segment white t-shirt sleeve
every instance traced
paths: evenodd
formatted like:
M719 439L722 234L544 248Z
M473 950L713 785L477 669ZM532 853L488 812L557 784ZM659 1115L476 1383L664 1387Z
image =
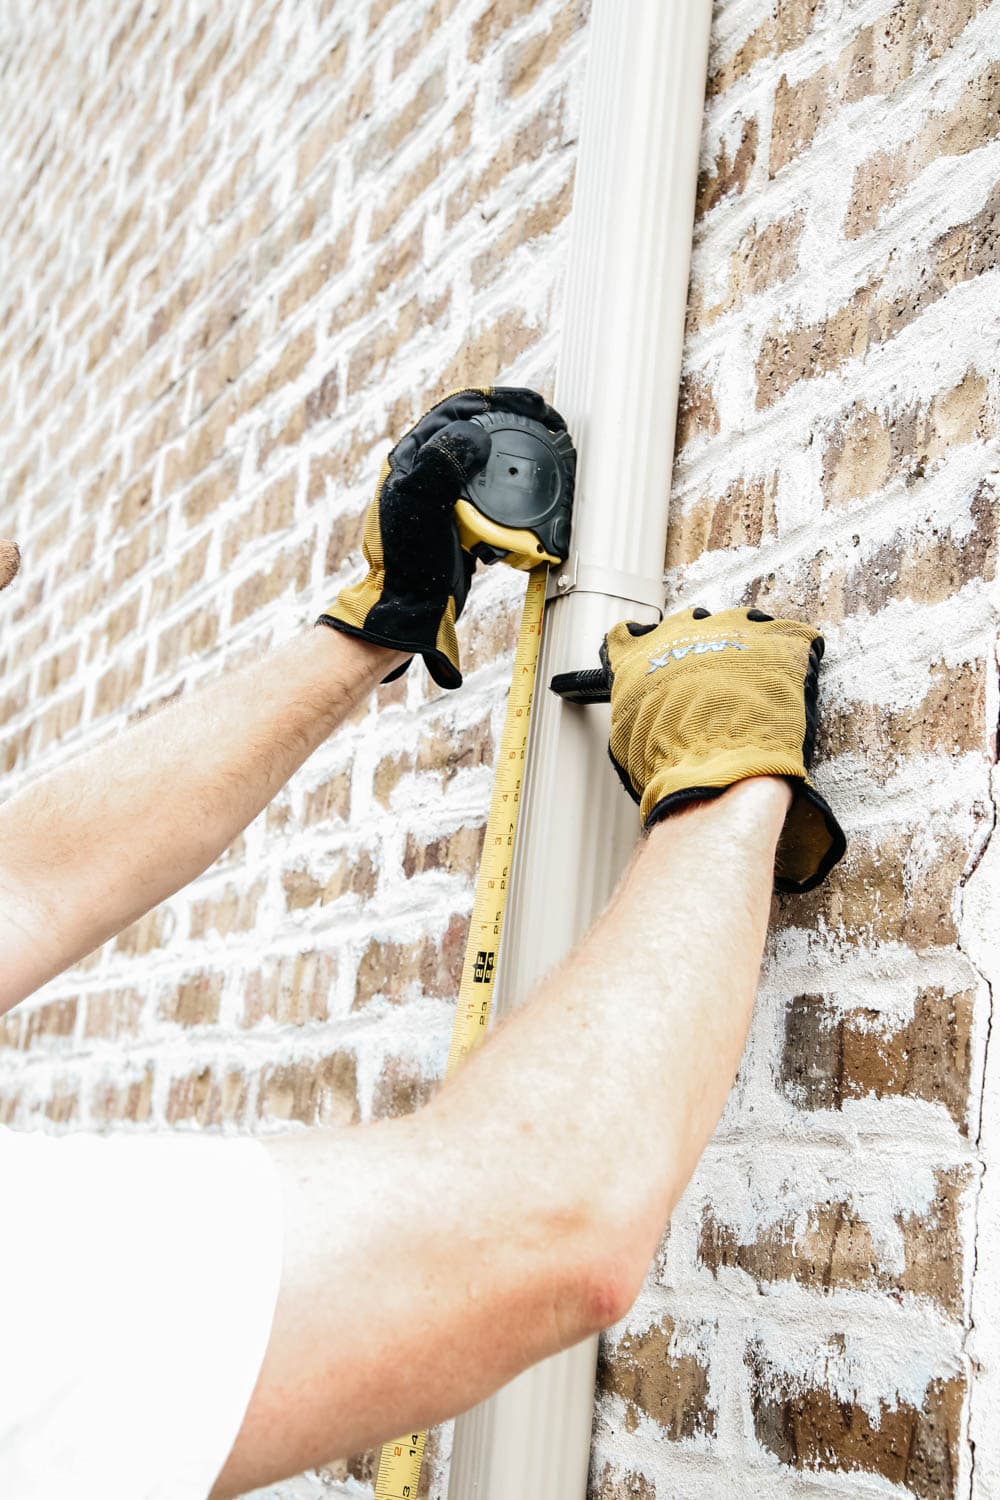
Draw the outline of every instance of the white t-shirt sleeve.
M283 1243L282 1190L270 1156L258 1141L179 1136L58 1136L0 1129L0 1496L44 1500L63 1494L77 1500L205 1500L236 1438L257 1378L269 1336L280 1278Z

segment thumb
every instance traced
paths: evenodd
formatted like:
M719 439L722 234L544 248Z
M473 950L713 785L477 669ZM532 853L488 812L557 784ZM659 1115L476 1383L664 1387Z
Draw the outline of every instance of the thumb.
M457 421L448 425L421 446L410 470L396 481L399 493L409 496L421 506L448 509L454 504L467 480L482 468L489 458L491 443L489 435L475 422Z
M456 421L449 424L431 438L419 452L416 463L434 453L441 453L452 465L461 485L487 465L491 450L491 437L479 423L471 421Z

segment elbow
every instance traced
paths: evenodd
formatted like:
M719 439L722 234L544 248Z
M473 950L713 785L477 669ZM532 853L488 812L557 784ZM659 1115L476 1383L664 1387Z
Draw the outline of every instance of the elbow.
M625 1317L638 1297L648 1268L648 1261L639 1269L633 1258L625 1254L616 1256L610 1249L595 1258L585 1269L578 1286L577 1316L579 1323L579 1339L602 1332Z
M638 1297L675 1204L683 1191L684 1182L675 1178L668 1183L661 1180L644 1192L643 1173L618 1175L601 1190L598 1186L577 1209L577 1254L570 1270L568 1292L581 1338L597 1333L624 1319Z
M569 1344L601 1332L624 1318L638 1297L648 1272L663 1225L645 1216L590 1210L584 1218L580 1236L562 1265L561 1294L564 1310L562 1324L570 1332L564 1343Z

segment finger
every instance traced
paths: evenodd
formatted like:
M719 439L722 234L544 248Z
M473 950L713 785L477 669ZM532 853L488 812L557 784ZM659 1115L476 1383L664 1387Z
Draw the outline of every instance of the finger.
M421 446L416 455L410 473L399 476L399 489L401 493L411 494L424 505L446 508L453 505L465 483L487 463L491 447L490 435L475 422L452 422Z
M485 391L469 388L452 393L432 407L396 445L390 455L390 463L395 471L408 474L420 448L439 432L456 420L465 422L490 409Z
M566 429L566 423L563 417L536 392L527 388L493 387L489 395L490 409L512 412L542 422L552 430L561 431Z
M607 662L613 670L617 660L632 647L633 637L631 628L636 622L626 620L618 623L607 632L602 650L602 660Z
M16 544L7 540L0 540L0 590L6 587L13 579L17 573L20 565L20 553Z

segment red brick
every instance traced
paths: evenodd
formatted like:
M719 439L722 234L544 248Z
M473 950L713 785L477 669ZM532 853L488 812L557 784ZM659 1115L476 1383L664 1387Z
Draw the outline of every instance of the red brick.
M747 184L757 156L759 128L755 117L743 121L739 140L730 158L730 149L725 141L721 144L711 168L699 174L696 198L696 217L701 217L708 213L723 199L733 193L742 193Z
M114 950L131 957L144 956L166 946L172 937L176 926L176 920L173 913L168 907L159 906L121 931L114 941Z
M491 0L471 27L469 34L468 56L471 62L480 63L488 56L494 55L497 44L507 30L532 15L537 8L534 0Z
M586 18L587 7L579 0L570 0L554 16L546 27L508 45L501 58L500 71L501 93L508 99L513 100L535 85L544 72L555 65L563 49Z
M671 507L667 536L666 567L673 568L692 563L708 552L739 547L758 547L765 538L773 538L777 533L776 502L778 475L773 473L767 476L742 476L728 486L722 496L701 496L692 506Z
M76 1026L78 1010L77 998L63 1000L53 1001L38 1007L28 1009L24 1016L23 1030L20 1041L21 1048L26 1051L64 1047L72 1041Z
M272 564L243 581L234 592L232 606L232 625L238 624L255 612L280 596L292 585L300 592L305 589L309 579L314 543L307 541L294 551L280 554Z
M743 77L762 59L779 57L785 52L802 44L827 16L821 0L776 0L764 18L734 54L710 74L708 90L709 97L719 94Z
M289 472L272 481L256 498L249 509L231 522L227 528L222 542L221 557L223 569L228 570L243 548L262 538L279 531L286 531L291 527L294 517L297 477L294 472Z
M794 1281L814 1289L845 1288L929 1297L951 1315L961 1317L963 1298L963 1256L960 1228L963 1195L969 1181L968 1172L936 1173L936 1195L926 1214L896 1214L895 1223L902 1246L903 1267L884 1263L876 1237L849 1199L836 1197L805 1210L798 1209L759 1230L749 1242L707 1208L703 1214L698 1254L700 1262L717 1274L721 1268L735 1268L750 1276L760 1293L775 1282Z
M413 992L450 998L457 997L468 928L468 917L453 916L439 937L429 935L409 944L375 939L369 942L359 963L353 1009L358 1010L375 999L381 998L396 1004L401 1003Z
M447 835L421 837L411 832L406 835L402 864L405 875L409 878L421 873L438 870L450 874L473 875L477 869L482 848L484 833L483 825L462 827Z
M331 1011L331 1000L337 980L338 962L336 954L307 950L269 960L259 968L245 976L244 1026L254 1026L267 1019L284 1026L328 1021Z
M159 634L157 645L156 672L162 675L171 672L188 656L205 654L216 644L219 632L218 610L214 604L205 604Z
M404 105L389 118L380 120L355 152L356 171L361 172L381 166L389 156L399 151L408 138L416 131L443 102L446 96L446 81L445 70L442 66L422 80Z
M474 257L471 268L473 285L478 290L490 284L505 271L511 258L519 248L533 243L554 231L569 213L573 199L573 178L571 174L565 181L546 198L527 207L522 205L515 213L505 233L497 237L487 250Z
M797 1470L863 1472L881 1476L921 1500L948 1500L957 1495L958 1448L965 1387L960 1377L931 1380L920 1408L888 1391L880 1402L877 1418L856 1403L842 1400L827 1387L793 1380L756 1352L750 1359L752 1413L757 1441L783 1464ZM816 1364L821 1364L822 1352L817 1351Z
M225 937L237 932L252 931L257 922L259 906L266 884L262 878L246 889L228 885L222 894L197 900L191 905L189 935L193 939L201 939L212 933Z
M244 1120L248 1096L247 1080L242 1070L235 1066L225 1066L221 1064L203 1066L170 1081L165 1118L170 1125L193 1122L203 1127L216 1127L223 1124L240 1124Z
M880 840L867 833L854 833L842 862L821 887L803 896L786 898L795 902L793 921L810 930L822 921L828 929L854 945L891 941L908 944L918 953L957 942L956 894L971 851L970 838L957 831L943 831L937 838L933 858L926 863L921 854L924 830L889 833Z
M306 1124L345 1125L356 1122L358 1116L357 1097L357 1066L353 1053L338 1052L319 1060L269 1065L262 1071L257 1109L258 1118L270 1120L295 1120Z
M437 1081L426 1076L416 1064L391 1057L386 1059L375 1082L372 1106L373 1119L396 1118L410 1114L427 1103L435 1093Z
M118 990L113 989L87 994L83 1033L85 1040L99 1039L113 1041L120 1038L133 1037L139 1035L144 996L131 987Z
M112 1124L127 1120L133 1123L145 1123L151 1116L154 1079L153 1064L146 1064L141 1073L131 1079L122 1076L121 1067L95 1085L90 1094L90 1108L94 1120L100 1124Z
M327 821L331 819L345 820L350 816L351 796L351 771L347 770L332 774L312 790L305 794L302 822L308 825Z
M171 560L169 567L165 571L154 574L150 593L149 608L150 615L155 617L175 605L204 579L210 538L204 537Z
M652 1481L640 1472L630 1468L626 1470L617 1471L613 1469L610 1463L605 1463L600 1474L592 1477L587 1500L656 1500L656 1492Z
M625 1401L625 1431L635 1432L641 1415L654 1419L659 1440L677 1441L715 1434L717 1411L710 1394L707 1358L695 1353L674 1354L671 1349L680 1330L671 1318L666 1317L640 1334L627 1333L602 1341L598 1367L598 1389Z
M862 1007L841 1010L829 998L816 994L797 994L788 1004L779 1076L782 1089L789 1098L806 1109L842 1110L848 1101L869 1097L909 1097L943 1105L963 1132L968 1132L974 995L968 991L948 995L941 987L930 987L918 995L911 1020L897 1026L876 1011Z
M96 717L116 711L135 698L141 685L145 667L146 652L144 646L129 660L110 667L98 680L94 697L93 712ZM61 718L56 732L61 735L71 726L66 719Z
M224 981L223 974L200 972L188 976L160 993L158 1006L159 1014L164 1019L185 1026L192 1026L215 1023L219 1020L220 999Z

